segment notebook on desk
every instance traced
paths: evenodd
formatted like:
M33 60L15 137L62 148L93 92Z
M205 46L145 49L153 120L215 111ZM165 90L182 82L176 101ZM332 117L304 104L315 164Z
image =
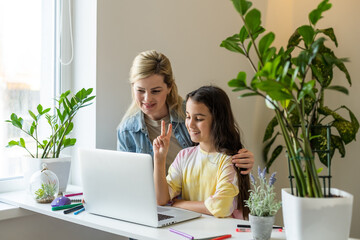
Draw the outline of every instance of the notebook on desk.
M153 176L153 165L152 158L149 154L134 153L96 149L79 149L79 157L84 198L86 211L90 213L154 227L160 227L199 217L202 215L195 212L169 207L163 207L157 206Z

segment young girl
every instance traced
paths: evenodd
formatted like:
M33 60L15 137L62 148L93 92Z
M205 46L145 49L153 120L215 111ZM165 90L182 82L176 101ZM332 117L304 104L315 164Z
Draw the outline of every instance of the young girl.
M239 174L241 170L232 165L231 156L242 148L239 131L231 110L229 98L224 91L217 87L211 86L205 86L188 94L186 98L186 119L185 124L192 140L199 145L181 150L174 161L170 166L168 176L165 176L165 165L172 129L170 124L165 134L165 122L162 122L161 135L154 139L153 143L154 157L154 178L158 204L164 205L173 200L172 206L190 210L219 217L226 217L231 216L245 220L248 216L248 209L244 207L244 200L248 198L250 185L248 175ZM181 195L181 199L174 198Z

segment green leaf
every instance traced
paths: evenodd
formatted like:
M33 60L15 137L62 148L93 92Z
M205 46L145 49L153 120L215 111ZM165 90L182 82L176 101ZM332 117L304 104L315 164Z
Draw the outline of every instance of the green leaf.
M271 147L275 141L278 135L280 135L280 134L278 131L272 138L264 147L262 151L264 162L267 163L268 161L268 154L270 150Z
M265 52L266 52L273 42L275 38L275 34L271 32L269 32L269 33L265 35L265 36L260 39L259 44L259 51L261 56L263 56Z
M79 90L75 95L76 98L80 100L81 100L85 97L86 93L86 91L83 87L83 89Z
M240 99L241 98L253 96L257 96L259 94L252 92L251 93L247 93L243 94L238 97Z
M231 91L236 92L246 90L248 90L248 87L237 87L235 88Z
M90 89L87 89L85 94L86 96L86 97L92 93L93 92L93 88L88 88Z
M83 103L84 103L88 102L92 100L97 96L92 96L88 98L83 101Z
M69 139L64 139L63 144L63 148L74 146L76 142L76 139L75 139L67 138Z
M22 138L20 138L20 145L18 145L22 147L25 148L25 140Z
M51 109L52 108L48 108L44 110L43 109L43 114L48 113Z
M349 113L350 119L353 126L354 127L355 135L356 136L357 131L358 133L359 127L359 123L357 119L353 113L349 108L345 106L342 106L340 107L346 109Z
M238 34L239 38L239 40L241 43L245 43L244 42L248 37L249 39L249 35L247 31L245 26L243 26L240 31L239 36Z
M244 87L246 86L241 80L237 79L233 79L229 81L228 84L229 87Z
M342 140L343 140L345 144L347 144L354 140L356 136L356 130L352 123L344 119L343 120L337 119L332 124L338 131Z
M317 8L310 12L309 17L310 22L314 25L322 18L322 13L325 11L330 9L332 5L327 2L330 0L324 0L319 4Z
M34 113L30 110L28 110L29 113L32 118L36 121L38 120L38 119Z
M291 79L290 88L292 88L294 84L296 79L297 79L299 70L299 67L296 67L293 72L292 75Z
M42 114L42 112L43 108L41 104L40 103L37 107L38 112L41 116Z
M271 91L267 92L268 94L271 98L272 99L278 101L292 99L292 95L291 95L285 91L281 90L282 91Z
M278 124L278 122L275 116L268 124L266 128L264 136L263 141L264 142L271 138L274 131L274 129Z
M295 31L289 39L288 41L287 48L290 49L296 46L298 46L299 43L301 39L300 37L301 37L298 31L298 29L295 30Z
M298 32L302 37L305 43L305 45L309 47L313 41L315 33L314 29L310 26L308 25L304 25L298 28Z
M284 146L278 145L274 150L272 153L271 157L267 163L266 164L267 169L269 169L277 157L281 154L283 147Z
M319 113L325 116L330 116L328 115L334 116L332 117L336 120L343 120L343 118L338 114L334 111L330 109L326 106L322 106L324 107L319 107L318 110Z
M70 124L69 122L69 125L65 133L65 135L68 135L73 129L73 125L75 125L71 122Z
M235 8L238 12L239 14L243 16L252 5L252 2L251 2L244 0L232 0L233 4Z
M20 143L17 141L12 140L10 141L9 141L7 146L6 147L20 146Z
M29 132L30 135L32 136L35 130L36 126L35 121L34 121L31 126Z
M274 57L276 53L276 48L274 47L272 47L267 50L269 51L266 51L262 57L262 61L265 62L267 62Z
M244 72L239 72L239 73L236 79L233 79L228 82L228 86L233 87L246 87L246 73Z
M334 43L336 47L338 47L338 43L334 32L333 28L328 28L326 29L319 29L318 31L324 34L330 38Z
M344 63L340 62L339 63L335 63L335 64L339 69L340 70L345 74L346 78L347 79L350 86L352 85L351 78L349 73L346 67L345 67Z
M330 86L326 88L326 89L338 91L343 93L347 95L349 94L349 91L347 90L348 89L342 86L337 86L337 85L335 86Z
M230 51L238 53L245 54L243 50L239 47L237 43L229 40L223 40L221 44L220 43L220 47L223 47Z
M315 84L315 80L311 80L311 81L304 83L303 87L299 94L298 99L299 101L307 95L313 98L314 99L316 99L316 97L313 91L314 86Z
M342 158L345 157L346 152L345 150L345 146L341 138L341 137L335 135L331 135L331 142L335 151L335 148L336 150L337 148Z
M245 22L247 26L250 33L252 34L256 32L260 26L261 22L261 15L260 11L256 9L252 9L246 14L245 18Z
M256 84L256 87L262 91L266 92L271 98L272 99L277 101L280 100L292 99L292 95L287 92L286 90L279 82L271 80L264 80L266 81L262 81Z

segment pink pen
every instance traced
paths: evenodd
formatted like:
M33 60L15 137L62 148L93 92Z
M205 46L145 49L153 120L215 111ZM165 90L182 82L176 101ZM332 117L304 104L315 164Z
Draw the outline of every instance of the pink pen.
M83 195L83 194L81 191L80 193L76 193L68 194L64 195L64 197L70 197L74 196Z

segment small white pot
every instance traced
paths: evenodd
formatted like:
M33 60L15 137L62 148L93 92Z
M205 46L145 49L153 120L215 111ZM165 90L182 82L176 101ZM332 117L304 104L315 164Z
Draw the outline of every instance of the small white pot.
M282 207L285 230L287 240L302 240L306 239L327 240L347 240L349 237L351 222L353 199L353 195L343 191L331 187L331 193L342 197L322 198L308 198L298 197L291 194L291 188L286 189L282 189Z
M55 173L59 180L59 193L65 192L67 185L69 177L70 170L71 164L71 156L61 156L58 158L44 158L46 159L36 158L26 157L22 158L22 167L24 178L26 188L28 188L30 181L31 176L37 171L42 170L42 163L46 163L48 169Z
M250 214L249 215L249 223L250 221L252 235L254 240L269 240L271 236L273 224L274 224L275 218L274 216L260 217L262 216L254 216Z

